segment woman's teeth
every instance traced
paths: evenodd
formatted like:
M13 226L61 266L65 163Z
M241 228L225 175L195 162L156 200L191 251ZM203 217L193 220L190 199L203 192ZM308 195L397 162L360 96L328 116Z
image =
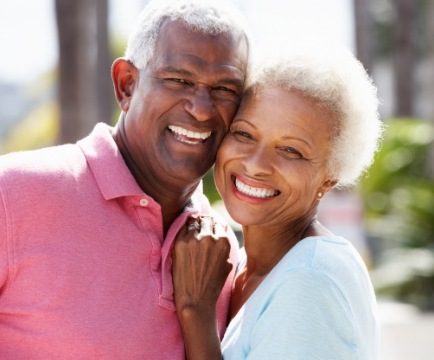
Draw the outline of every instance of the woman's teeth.
M278 194L278 191L270 189L252 187L245 184L239 180L235 178L235 185L237 189L237 190L246 195L253 197L262 198L266 198L274 196Z

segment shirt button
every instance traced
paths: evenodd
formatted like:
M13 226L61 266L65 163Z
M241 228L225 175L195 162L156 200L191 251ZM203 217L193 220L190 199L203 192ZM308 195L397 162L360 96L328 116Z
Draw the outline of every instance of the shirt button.
M148 200L144 198L140 199L140 203L139 201L140 206L144 207L148 206Z

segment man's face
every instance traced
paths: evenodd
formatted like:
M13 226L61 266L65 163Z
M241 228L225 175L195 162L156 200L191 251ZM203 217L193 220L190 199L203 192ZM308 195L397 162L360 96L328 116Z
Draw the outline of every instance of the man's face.
M247 44L244 36L237 34L206 35L189 30L180 22L165 21L162 26L156 45L155 51L146 68L137 71L128 108L124 121L124 142L130 157L141 173L145 172L150 180L169 185L182 183L187 185L202 177L213 164L219 144L227 131L238 107L245 77L248 52Z

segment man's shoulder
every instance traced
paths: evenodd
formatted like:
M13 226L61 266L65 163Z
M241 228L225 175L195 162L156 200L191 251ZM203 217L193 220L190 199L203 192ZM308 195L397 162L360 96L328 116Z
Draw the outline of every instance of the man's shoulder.
M9 183L13 184L20 181L34 181L52 178L58 181L61 177L74 176L81 167L84 166L86 161L80 149L74 144L67 144L63 145L55 146L35 150L15 152L0 156L0 179L3 186Z

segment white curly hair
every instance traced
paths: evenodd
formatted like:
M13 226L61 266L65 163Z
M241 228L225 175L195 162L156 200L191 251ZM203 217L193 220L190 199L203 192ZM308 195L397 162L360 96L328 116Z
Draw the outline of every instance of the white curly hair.
M250 31L246 20L238 9L231 2L224 0L151 0L145 7L139 15L130 33L124 57L129 60L138 68L145 68L155 49L156 42L159 34L161 26L164 20L169 19L172 21L181 20L187 27L196 31L200 31L206 34L213 34L230 33L238 31L244 33L249 49L251 46L251 38Z
M327 165L330 179L337 181L336 186L341 187L354 185L363 173L367 170L374 160L374 156L379 147L384 128L378 112L380 102L377 96L377 89L372 80L362 65L355 57L349 49L335 46L325 48L311 43L312 47L303 47L291 46L285 51L267 49L261 52L270 55L257 58L249 80L247 92L253 92L268 86L276 86L291 91L296 91L313 100L324 108L331 112L336 119L332 133L331 150Z

